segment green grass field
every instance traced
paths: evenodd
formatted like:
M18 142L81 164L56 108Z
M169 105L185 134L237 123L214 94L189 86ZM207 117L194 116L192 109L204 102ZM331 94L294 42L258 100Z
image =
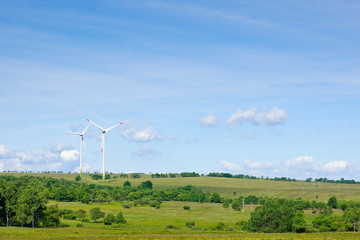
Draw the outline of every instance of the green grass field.
M102 219L97 223L84 223L77 220L62 220L62 222L71 226L63 228L38 228L0 227L0 239L360 239L360 233L338 233L334 232L328 233L317 233L295 234L291 233L281 234L274 234L252 233L243 232L237 222L250 219L251 206L247 206L244 214L240 211L235 211L230 208L224 209L221 204L211 203L173 202L163 202L160 209L139 206L124 210L120 202L115 202L99 204L82 204L78 202L56 202L50 201L48 205L57 204L62 209L66 208L74 210L85 209L88 215L91 208L98 207L106 213L116 214L121 210L128 224L119 224L107 226L102 223ZM81 181L83 182L116 186L122 186L124 181L128 180L135 186L146 180L151 180L155 189L163 189L191 184L201 188L206 192L218 192L221 196L232 198L235 191L237 196L246 196L252 194L258 196L272 196L292 198L299 197L310 200L315 199L316 194L321 201L325 201L334 194L338 199L359 200L360 186L354 185L298 182L279 182L263 180L252 180L204 177L188 178L176 178L154 179L147 175L141 175L140 179L113 179L114 174L105 184L91 179L89 175L84 175ZM10 174L15 176L28 175L43 177L63 178L74 181L76 174L20 174ZM316 217L310 210L305 210L305 219L309 224ZM196 221L195 229L190 229L185 226L186 221ZM222 230L214 230L219 222L223 222L227 226ZM165 227L170 224L174 225L177 229L169 229ZM188 211L183 209L183 205L188 205L192 208ZM81 223L83 227L75 227ZM0 175L8 175L8 173L1 173Z
M94 207L100 207L103 212L116 214L121 210L128 224L117 224L110 226L103 225L101 218L97 223L83 223L77 220L62 220L62 222L70 225L70 227L60 228L36 228L4 227L0 228L0 239L360 239L360 233L318 233L296 234L292 233L280 234L246 233L242 231L240 226L236 224L236 222L249 219L251 210L248 205L244 213L230 209L224 209L221 204L211 203L204 203L164 202L159 209L148 207L133 207L129 209L123 209L120 202L113 202L109 204L85 204L70 202L50 202L49 205L54 204L58 204L61 209L65 208L75 210L84 209L89 215L89 210ZM190 229L185 226L186 221L195 221L196 224L194 229ZM214 230L214 228L219 222L223 222L226 226L224 230ZM305 215L308 222L315 216L308 211ZM170 224L175 225L178 229L167 229L166 226ZM188 212L182 208L185 204L192 207ZM83 227L75 227L81 223Z
M113 186L122 186L125 181L129 180L133 186L139 185L142 181L150 180L153 184L154 189L178 188L178 186L191 185L199 187L205 192L217 192L223 197L230 198L234 197L233 193L236 192L236 196L246 196L250 195L279 197L290 198L302 198L308 200L314 200L318 196L320 201L326 202L332 195L336 196L338 200L355 200L360 201L360 184L346 184L318 183L301 181L291 182L284 182L258 179L254 180L250 179L242 179L207 177L163 178L151 178L151 176L142 174L140 179L135 179L131 178L127 179L119 178L114 179L113 176L119 176L119 174L112 174L110 179L104 183L100 180L92 180L89 174L84 174L81 181L82 182L108 185ZM43 177L63 178L69 180L74 180L77 174L41 174L34 173L30 174L14 173L0 173L0 175L9 175L20 176L27 175Z

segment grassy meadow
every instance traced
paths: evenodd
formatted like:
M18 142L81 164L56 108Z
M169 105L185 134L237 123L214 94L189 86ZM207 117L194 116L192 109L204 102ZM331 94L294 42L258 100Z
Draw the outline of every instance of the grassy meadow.
M141 174L141 178L136 179L132 178L125 179L119 177L114 179L114 176L119 176L119 174L111 174L111 178L104 183L100 180L95 180L91 179L90 174L83 174L82 182L113 186L122 186L125 181L129 180L134 187L144 181L149 180L153 183L153 189L177 188L178 186L193 185L201 188L204 192L217 193L226 198L233 198L235 192L237 196L246 196L251 195L290 198L302 198L308 200L315 200L317 195L320 201L326 202L331 196L335 195L338 200L355 200L360 201L360 184L346 184L324 183L318 183L301 181L291 182L278 181L259 179L240 179L230 178L208 177L204 176L200 177L188 177L166 178L151 178L151 175L145 174ZM62 178L69 180L74 180L77 174L64 174L24 173L0 173L0 175L9 175L20 176L27 175L43 177Z
M38 228L0 227L0 239L360 239L360 233L347 232L343 233L332 232L326 233L310 233L298 234L290 233L278 234L248 233L242 231L239 222L250 218L250 213L256 207L247 205L244 213L240 211L235 211L230 208L223 208L222 204L216 203L171 202L162 202L160 209L147 206L138 206L127 209L123 208L121 202L114 202L99 204L95 203L85 204L77 202L60 202L50 201L48 205L56 204L62 209L70 209L74 210L85 209L88 217L92 207L100 207L103 212L116 214L121 210L127 222L123 224L104 225L101 218L97 223L92 222L83 222L76 220L60 220L70 227L58 228ZM222 197L233 198L236 191L236 196L246 196L252 194L258 196L271 196L291 198L299 197L310 200L318 196L321 201L327 201L330 196L335 195L338 199L355 200L360 200L360 185L317 183L310 183L301 181L293 182L279 182L259 179L255 180L209 177L169 178L153 178L149 175L143 175L138 179L112 178L120 174L112 174L111 179L104 183L99 180L92 180L90 175L84 174L81 182L118 186L122 186L127 179L135 186L146 180L151 180L155 189L173 188L190 184L201 188L205 192L218 192ZM43 174L1 173L0 175L13 175L18 176L27 175L43 177L62 178L73 181L78 174ZM309 210L305 210L305 219L309 224L317 216ZM185 224L190 221L195 221L195 228L187 228ZM216 227L222 221L225 225L223 229L217 231ZM183 210L184 205L190 206L191 210ZM175 228L167 228L168 224Z

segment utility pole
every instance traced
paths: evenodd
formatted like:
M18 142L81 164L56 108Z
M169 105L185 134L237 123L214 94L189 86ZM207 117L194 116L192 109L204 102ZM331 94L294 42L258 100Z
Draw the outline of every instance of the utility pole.
M244 197L243 199L243 214L244 212Z

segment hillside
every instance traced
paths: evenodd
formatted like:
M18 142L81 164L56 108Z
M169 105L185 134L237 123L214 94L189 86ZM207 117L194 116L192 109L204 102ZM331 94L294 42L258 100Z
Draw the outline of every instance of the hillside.
M325 183L303 182L305 181L287 182L258 179L238 179L230 178L208 177L204 176L200 177L188 177L166 178L151 178L151 175L141 174L141 178L136 179L132 178L125 179L119 177L119 174L111 174L111 178L104 183L99 180L92 180L89 174L84 174L81 181L82 182L113 186L122 186L125 181L129 180L133 186L139 185L142 181L150 180L153 184L154 189L176 188L177 186L192 185L199 187L205 192L217 192L223 197L232 198L235 192L237 196L246 196L250 195L263 196L269 196L289 198L302 198L308 200L314 200L318 196L320 201L327 201L333 194L340 200L355 200L360 201L360 184L345 184ZM0 175L10 175L19 176L28 175L37 177L56 178L63 178L69 180L74 180L77 174L54 174L32 173L0 173ZM119 178L114 178L115 175Z

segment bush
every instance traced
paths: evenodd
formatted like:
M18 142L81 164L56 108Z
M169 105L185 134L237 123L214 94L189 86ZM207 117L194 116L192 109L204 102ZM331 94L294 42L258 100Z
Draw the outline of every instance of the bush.
M75 177L75 181L80 181L81 179L80 175L79 175Z
M322 232L329 232L331 229L328 227L323 225L319 227L319 231Z
M84 225L80 223L76 224L76 227L84 227Z
M60 212L61 217L62 216L68 214L74 214L74 211L70 209L61 209Z
M149 206L152 207L160 206L160 202L159 202L155 200L149 202Z
M114 224L115 220L115 216L113 214L109 213L110 214L107 214L103 221L105 225L112 225L113 222Z
M231 226L226 230L230 231L234 231L234 227Z
M229 208L229 203L228 202L224 202L223 204L223 208Z
M195 225L195 221L189 221L185 223L185 226L188 228L193 228Z
M81 221L82 222L90 222L90 219L85 217L86 218L82 218Z
M226 226L223 222L219 222L215 228L215 230L223 230L227 227Z
M235 199L232 203L232 209L234 209L236 211L240 211L242 204L238 199Z
M124 182L123 187L131 187L131 184L128 180Z
M191 207L187 205L186 205L182 207L184 208L182 209L186 210L190 210Z
M125 224L126 222L126 221L121 211L117 214L117 215L115 219L116 224L117 223L120 223Z
M144 189L152 189L153 184L152 183L152 182L148 180L146 181L141 183L139 187L139 188Z
M126 202L125 203L124 202L122 206L124 206L122 207L128 209L132 207L132 203Z
M174 225L170 224L169 223L166 227L166 229L180 229Z
M86 217L86 211L82 209L78 209L80 210L76 211L77 219L81 219L85 217Z
M77 217L77 215L73 214L67 214L63 215L63 218L67 220L75 220Z
M67 227L70 227L70 225L65 223L60 223L59 227L63 228Z

